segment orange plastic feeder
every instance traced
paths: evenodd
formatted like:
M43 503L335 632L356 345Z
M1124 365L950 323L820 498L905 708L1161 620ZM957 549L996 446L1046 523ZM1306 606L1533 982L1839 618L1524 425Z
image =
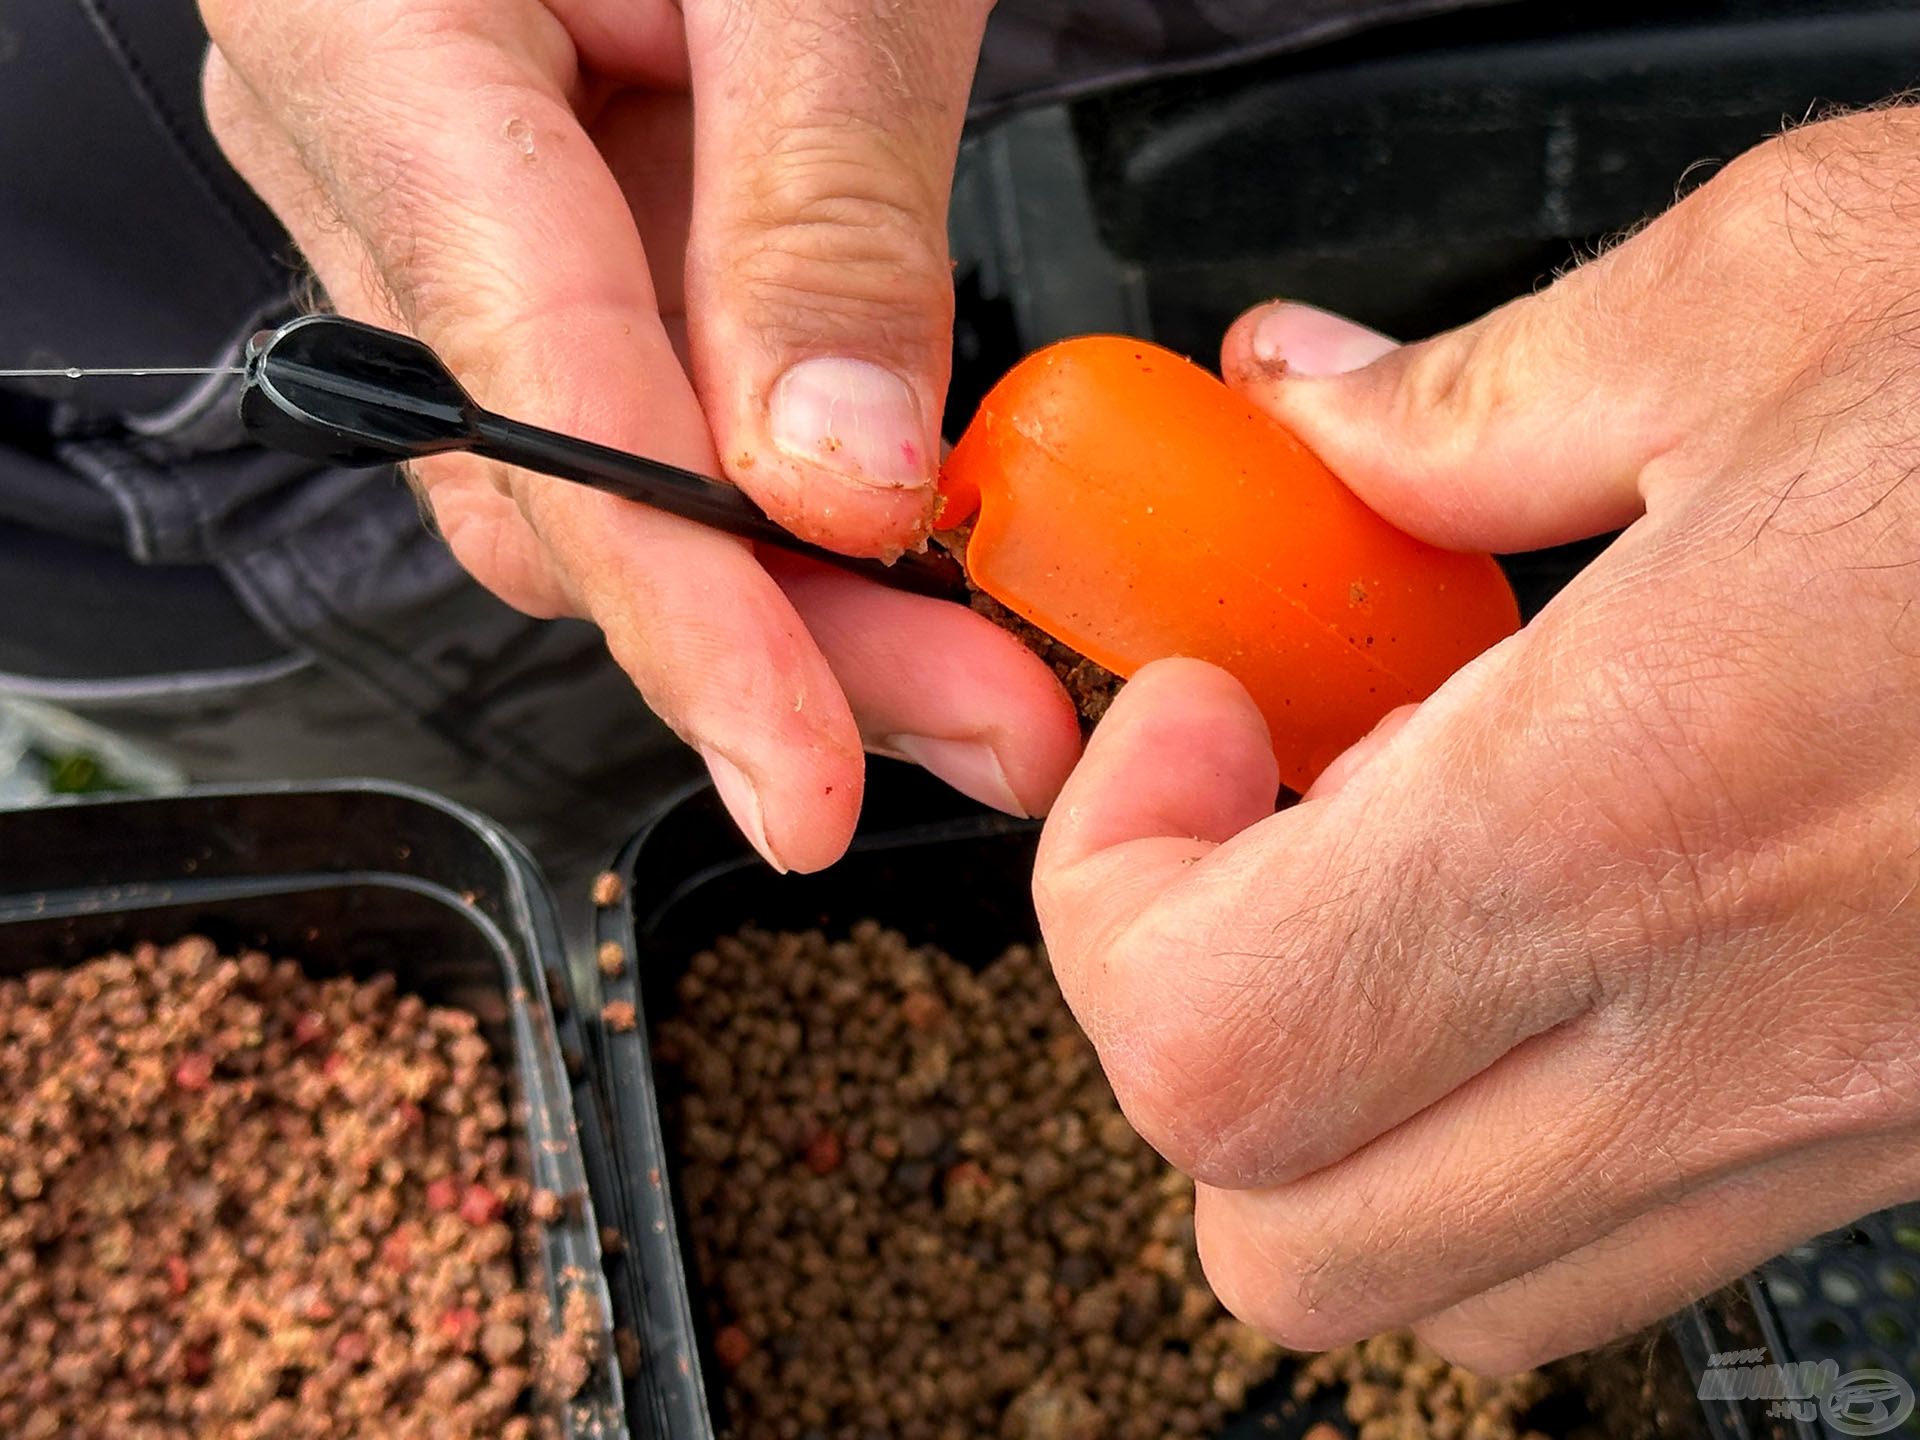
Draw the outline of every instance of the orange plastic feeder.
M1517 602L1492 557L1444 551L1409 537L1372 512L1290 433L1207 372L1163 348L1123 337L1095 336L1060 342L1025 359L992 390L944 467L942 528L974 520L965 560L976 585L1023 617L1122 677L1155 659L1183 655L1219 664L1246 686L1266 716L1284 784L1303 791L1329 762L1395 706L1424 699L1461 665L1519 626Z

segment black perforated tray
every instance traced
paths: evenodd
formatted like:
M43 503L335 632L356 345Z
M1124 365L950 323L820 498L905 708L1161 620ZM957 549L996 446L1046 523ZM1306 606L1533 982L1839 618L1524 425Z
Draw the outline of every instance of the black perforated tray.
M1747 1283L1769 1361L1828 1367L1834 1387L1818 1397L1812 1418L1793 1416L1784 1422L1796 1440L1884 1433L1920 1434L1920 1415L1913 1403L1920 1386L1920 1203L1876 1213L1848 1227L1796 1247L1762 1267Z

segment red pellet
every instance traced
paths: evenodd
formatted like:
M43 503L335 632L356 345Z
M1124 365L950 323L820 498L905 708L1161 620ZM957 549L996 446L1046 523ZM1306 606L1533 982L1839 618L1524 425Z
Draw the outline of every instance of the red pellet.
M309 1010L300 1014L294 1024L292 1035L296 1045L305 1046L316 1044L326 1039L329 1033L329 1027L324 1015L318 1011Z
M805 1153L805 1165L815 1174L825 1176L839 1168L845 1155L841 1138L833 1131L823 1130L814 1134L807 1143Z
M503 1212L504 1207L498 1195L484 1185L474 1184L467 1188L460 1202L459 1213L464 1220L471 1225L478 1226L488 1224L498 1219Z
M215 1066L213 1058L204 1052L193 1052L181 1058L175 1067L173 1074L175 1084L184 1091L195 1092L206 1090L212 1082Z

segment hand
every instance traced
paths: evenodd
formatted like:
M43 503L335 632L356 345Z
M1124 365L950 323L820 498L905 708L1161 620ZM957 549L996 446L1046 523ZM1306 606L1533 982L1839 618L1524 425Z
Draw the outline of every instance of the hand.
M203 0L214 47L205 76L210 123L236 167L278 212L341 312L410 330L433 345L489 408L712 474L723 472L796 533L851 553L894 554L925 534L952 328L945 211L964 104L990 0L819 0ZM746 544L644 508L468 456L417 467L447 543L479 581L530 615L590 617L657 713L705 756L732 814L772 863L801 870L828 864L844 848L860 806L863 744L919 761L975 797L1024 814L1044 811L1078 752L1077 726L1051 673L1006 634L963 608L894 593L812 565L755 556Z
M1272 814L1277 780L1258 711L1222 671L1178 660L1143 669L1109 712L1049 819L1035 886L1056 972L1137 1127L1201 1184L1196 1225L1205 1266L1226 1305L1285 1344L1318 1349L1408 1324L1447 1357L1490 1373L1531 1365L1653 1320L1802 1238L1920 1192L1920 581L1920 364L1916 366L1920 113L1907 109L1812 125L1749 153L1641 234L1541 292L1438 339L1404 348L1300 306L1254 311L1227 337L1224 370L1392 520L1443 546L1510 551L1627 529L1537 620L1347 753L1294 809Z

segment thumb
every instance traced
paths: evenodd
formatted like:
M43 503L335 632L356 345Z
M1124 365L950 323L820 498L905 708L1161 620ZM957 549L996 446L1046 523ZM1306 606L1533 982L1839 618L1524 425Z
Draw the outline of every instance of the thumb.
M1223 347L1223 369L1235 386L1287 426L1372 508L1419 538L1452 549L1513 552L1559 544L1624 526L1641 512L1640 469L1660 450L1660 435L1632 414L1633 400L1598 380L1580 352L1581 337L1529 299L1423 343L1402 346L1322 310L1284 302L1255 309L1236 322Z
M693 210L686 279L690 351L698 387L727 473L783 524L813 540L856 553L884 553L919 541L931 516L941 414L950 365L953 295L946 234L948 196L968 91L990 0L942 0L928 4L876 4L871 0L688 0L686 11L696 119Z
M1258 308L1236 322L1225 341L1222 372L1244 393L1291 429L1376 510L1423 539L1453 548L1510 551L1543 547L1622 527L1675 491L1716 472L1754 418L1756 397L1783 403L1806 378L1809 335L1840 365L1848 332L1890 322L1871 286L1872 264L1833 265L1833 250L1804 245L1806 233L1840 235L1849 215L1873 213L1888 184L1878 160L1906 154L1906 139L1890 139L1884 114L1819 125L1751 150L1631 238L1531 295L1434 339L1402 348L1318 310L1281 303ZM1867 188L1857 193L1833 182L1836 175Z
M1533 295L1425 342L1402 346L1321 310L1284 302L1259 307L1236 321L1223 346L1223 370L1230 382L1285 424L1376 510L1421 538L1450 548L1501 551L1534 550L1622 527L1641 513L1653 463L1706 430L1714 386L1701 384L1702 364L1723 375L1728 362L1710 357L1717 337L1696 315L1660 323L1668 298L1647 285L1652 266L1632 248L1665 241L1655 229Z

